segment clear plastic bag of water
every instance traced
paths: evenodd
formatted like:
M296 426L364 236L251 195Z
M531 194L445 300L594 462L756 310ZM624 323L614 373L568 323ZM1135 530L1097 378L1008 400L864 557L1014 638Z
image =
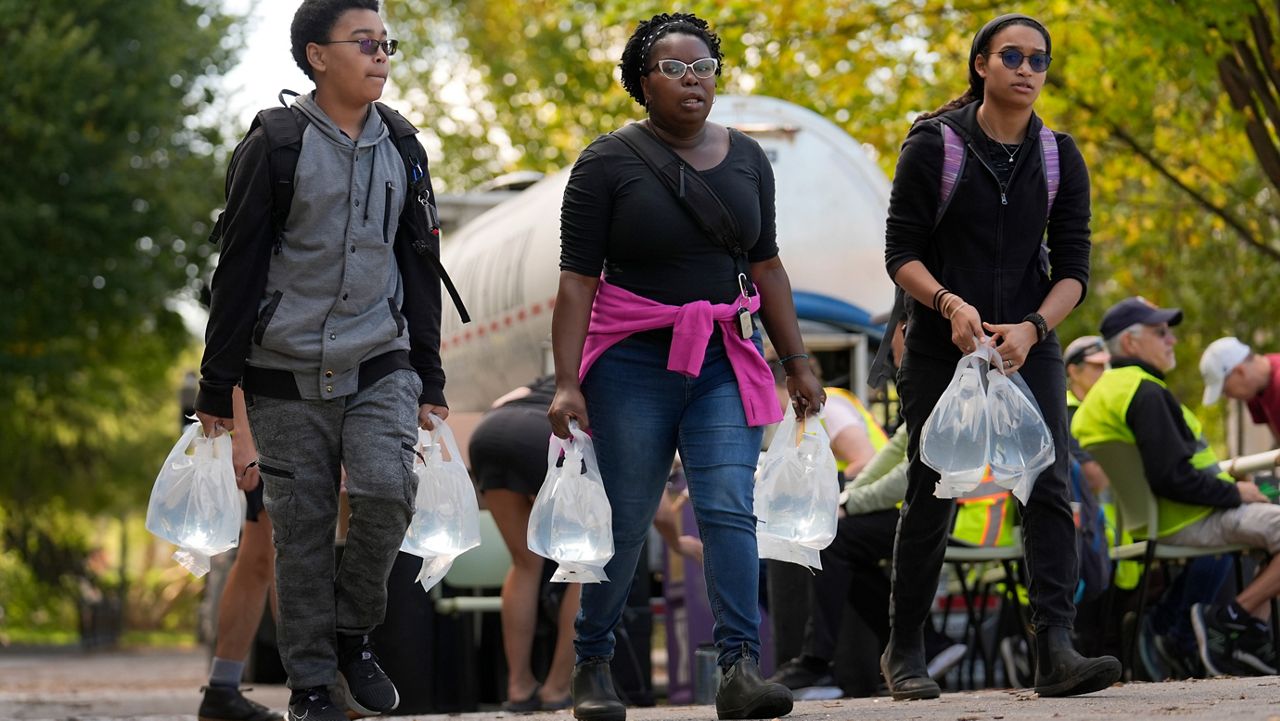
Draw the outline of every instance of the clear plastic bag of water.
M1010 490L1021 503L1027 503L1036 477L1056 460L1053 439L1034 397L1022 378L1016 373L1006 376L996 369L988 370L987 407L990 429L990 465L992 474L997 484Z
M796 563L821 570L820 553L835 538L839 500L838 472L827 433L816 417L798 419L789 404L787 412L775 433L761 465L754 495L754 512L757 518L758 556Z
M399 550L425 559L418 579L427 591L440 580L456 557L480 544L479 513L476 493L451 430L444 420L432 415L433 431L419 430L414 469L418 484L415 500L415 511Z
M957 498L976 488L985 473L990 451L990 432L985 383L986 371L998 356L990 345L979 341L976 351L961 358L950 383L939 399L921 431L920 452L922 461L941 475L934 494L940 498Z
M167 457L156 478L148 506L145 527L155 536L179 546L172 558L199 578L209 571L211 557L236 547L245 513L245 497L237 487L232 460L232 445L230 435L224 433L215 438L205 438L200 422L193 422L186 429Z
M551 580L555 582L594 583L609 581L603 569L613 555L612 512L596 459L591 439L575 423L570 422L571 437L566 440L552 435L549 443L547 474L532 507L527 532L527 542L530 550L559 564Z

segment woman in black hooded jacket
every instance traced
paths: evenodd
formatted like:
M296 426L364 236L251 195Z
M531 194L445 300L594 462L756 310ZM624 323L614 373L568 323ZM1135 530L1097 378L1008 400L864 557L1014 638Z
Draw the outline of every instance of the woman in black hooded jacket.
M1036 691L1047 697L1099 691L1119 679L1120 665L1114 658L1085 659L1075 652L1070 640L1078 566L1067 480L1065 377L1059 342L1053 330L1084 297L1089 267L1089 180L1084 162L1070 135L1053 133L1060 170L1053 174L1040 141L1043 124L1032 109L1047 74L1052 44L1042 24L1024 15L1003 15L989 23L975 36L969 57L969 91L936 112L917 119L902 148L892 189L886 235L886 266L891 277L906 293L909 318L905 357L897 376L909 433L909 489L902 511L893 561L892 633L881 665L895 699L937 697L939 688L926 671L921 630L928 616L947 544L953 502L933 496L938 474L923 463L919 453L920 431L951 378L958 359L981 343L994 343L1006 374L1019 371L1031 389L1053 435L1057 461L1037 478L1030 500L1022 509L1025 554L1037 648ZM949 197L943 188L945 123L965 148ZM1058 182L1050 210L1050 184Z

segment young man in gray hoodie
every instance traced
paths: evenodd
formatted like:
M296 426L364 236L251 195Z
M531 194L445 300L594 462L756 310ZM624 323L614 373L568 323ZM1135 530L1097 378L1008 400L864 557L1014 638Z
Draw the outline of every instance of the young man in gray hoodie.
M280 228L273 218L273 194L281 180L271 177L273 147L263 127L254 128L238 148L230 169L219 265L214 275L197 413L209 434L232 429L231 389L242 385L265 486L265 505L274 526L279 614L279 647L291 690L289 718L311 721L344 721L346 716L326 688L336 682L349 709L362 716L386 712L398 706L398 692L379 666L367 634L385 618L387 577L413 512L416 482L412 469L417 426L429 427L428 414L447 416L439 355L440 279L427 254L439 256L422 147L409 135L411 162L403 159L383 112L375 106L387 79L389 56L397 50L378 14L378 0L304 0L293 20L291 31L293 57L317 87L292 107L302 133L287 218ZM335 571L334 539L341 465L346 467L352 519L341 564Z

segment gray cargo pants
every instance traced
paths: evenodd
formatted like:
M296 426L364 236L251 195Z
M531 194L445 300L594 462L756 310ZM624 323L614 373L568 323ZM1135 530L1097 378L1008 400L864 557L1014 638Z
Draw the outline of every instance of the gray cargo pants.
M337 667L335 633L366 634L385 619L387 579L414 509L417 482L412 470L421 382L415 372L399 369L353 395L333 400L285 400L245 394L249 421L259 455L261 476L265 485L265 506L273 524L279 613L277 629L280 655L292 689L329 685L334 681ZM351 518L341 565L335 570L334 544L341 465L346 465Z

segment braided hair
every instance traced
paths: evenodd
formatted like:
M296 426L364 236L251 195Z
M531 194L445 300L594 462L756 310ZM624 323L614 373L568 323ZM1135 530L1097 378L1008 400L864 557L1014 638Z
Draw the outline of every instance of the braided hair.
M975 62L977 57L988 53L991 41L1000 30L1013 25L1022 25L1037 30L1045 40L1047 49L1051 49L1051 40L1048 32L1042 24L1030 17L1018 14L1010 14L1001 16L989 22L975 36L971 48L968 65L969 75L969 86L962 95L948 102L932 112L922 114L913 121L913 125L922 121L965 106L982 99L985 91L985 81L977 72Z
M707 22L690 13L662 13L639 23L626 44L619 64L622 86L634 100L642 106L646 105L640 78L648 72L652 47L660 38L673 33L684 33L701 39L707 46L713 58L721 62L723 58L720 48L720 39L710 28ZM722 61L716 72L717 76L721 74Z

